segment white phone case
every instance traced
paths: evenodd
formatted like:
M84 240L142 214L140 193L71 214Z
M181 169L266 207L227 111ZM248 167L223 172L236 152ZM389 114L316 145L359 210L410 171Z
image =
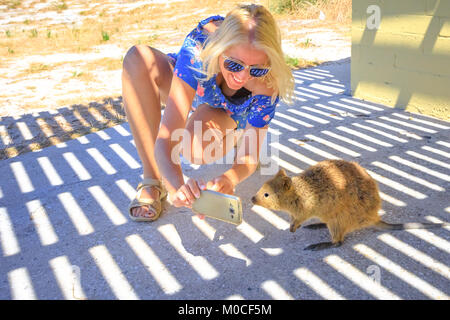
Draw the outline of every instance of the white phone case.
M192 208L194 212L199 213L212 218L238 225L242 222L242 207L240 198L235 196L221 193L211 190L201 190L201 196L193 203Z

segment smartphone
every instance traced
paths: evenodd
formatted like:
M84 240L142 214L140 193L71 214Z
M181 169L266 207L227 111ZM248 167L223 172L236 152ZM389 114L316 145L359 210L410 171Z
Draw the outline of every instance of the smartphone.
M195 200L192 206L193 211L204 215L213 218L233 224L238 225L242 222L242 207L240 198L235 196L222 193L206 189L208 190L202 190L199 198Z

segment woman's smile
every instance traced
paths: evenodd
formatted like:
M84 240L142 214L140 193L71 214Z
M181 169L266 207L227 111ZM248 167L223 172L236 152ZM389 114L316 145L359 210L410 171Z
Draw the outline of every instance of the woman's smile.
M239 80L235 75L234 73L231 73L231 75L234 81L238 83L239 84L245 83L244 82L243 80Z

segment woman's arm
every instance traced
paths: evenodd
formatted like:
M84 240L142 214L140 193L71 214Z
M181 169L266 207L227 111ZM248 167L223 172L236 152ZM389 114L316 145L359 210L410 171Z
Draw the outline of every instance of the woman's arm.
M165 185L169 193L173 194L185 183L181 167L179 163L179 153L172 152L174 148L179 142L173 134L175 130L184 128L195 94L195 90L184 81L174 74L166 105L159 132L155 144L155 156L161 175L165 181Z
M261 128L250 126L245 130L243 136L242 135L240 146L238 146L235 162L232 167L224 173L233 183L235 185L239 184L255 172L258 165L261 148L267 134L267 130L268 126Z
M243 181L255 172L258 165L261 148L267 134L267 126L260 128L249 126L244 132L241 138L241 142L238 148L234 163L232 167L220 176L213 179L207 183L207 187L219 192L233 194L235 186Z
M234 165L222 175L230 179L234 186L235 186L243 181L256 171L258 165L261 147L267 134L268 125L261 127L255 127L249 124L242 137L240 146L237 152L237 156ZM251 87L253 95L262 95L271 96L274 92L273 88L269 88L263 80L258 78L253 78L252 81Z
M243 181L255 172L258 166L259 159L261 148L267 134L268 124L262 127L256 127L249 124L242 135L240 146L238 146L237 154L234 165L222 175L213 179L207 183L207 187L219 192L233 194L235 186ZM262 95L271 96L274 92L273 88L267 87L266 83L258 78L253 78L250 87L253 95Z

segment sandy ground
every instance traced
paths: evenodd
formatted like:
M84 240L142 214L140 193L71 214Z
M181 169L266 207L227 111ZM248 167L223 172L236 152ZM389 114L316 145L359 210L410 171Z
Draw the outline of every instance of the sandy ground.
M208 7L200 8L191 1L176 0L169 3L161 1L151 1L150 9L148 1L121 1L105 1L81 4L66 0L67 9L60 11L50 10L56 2L23 1L19 8L8 9L6 5L0 6L0 37L6 38L8 33L14 35L21 32L29 32L34 28L76 28L82 26L85 20L105 12L109 15L126 15L140 8L147 10L158 10L164 13L149 17L153 24L149 26L137 23L104 43L94 45L88 50L81 52L45 52L45 48L36 48L35 52L29 55L7 54L0 64L0 159L12 157L27 151L35 150L125 121L121 100L121 61L129 47L141 41L143 35L152 35L148 43L164 52L176 52L187 33L195 24L178 25L182 20L187 18L199 20L216 13L225 15L231 6L224 0L224 12L214 12ZM350 26L341 26L318 19L312 20L299 20L276 17L283 35L283 50L291 57L316 62L334 61L350 57L351 51ZM177 14L175 18L172 13L174 4L184 4L192 11ZM109 59L116 62L112 67L97 65L103 59ZM0 49L7 53L8 48L2 47Z

